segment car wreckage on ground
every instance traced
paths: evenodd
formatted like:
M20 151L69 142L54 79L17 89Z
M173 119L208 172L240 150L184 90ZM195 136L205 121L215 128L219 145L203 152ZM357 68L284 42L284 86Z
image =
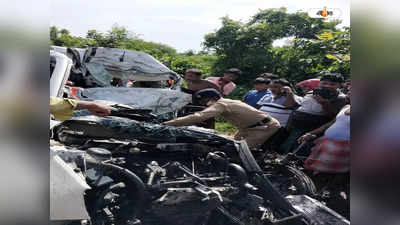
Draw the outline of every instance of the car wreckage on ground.
M82 224L109 225L113 224L174 225L220 225L238 224L242 225L281 224L350 224L347 220L312 197L315 187L311 180L301 171L289 166L273 166L262 161L257 161L245 141L235 141L218 135L215 131L194 126L179 128L161 125L161 122L175 117L191 101L191 95L179 91L181 77L147 54L128 50L104 48L74 49L53 47L50 53L50 95L54 97L70 97L83 100L99 101L112 107L111 116L101 118L90 115L86 110L77 111L71 119L63 122L50 119L51 138L50 143L51 164L50 207L51 220L71 224ZM123 88L110 87L110 83L116 77L123 82L132 81L141 83L147 87ZM82 88L65 87L66 79L71 79Z

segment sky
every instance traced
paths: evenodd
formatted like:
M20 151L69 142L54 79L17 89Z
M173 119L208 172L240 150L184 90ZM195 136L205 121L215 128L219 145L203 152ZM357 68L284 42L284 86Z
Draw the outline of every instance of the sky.
M325 6L328 8L339 8L341 12L342 26L350 26L350 0L237 0L52 0L51 4L50 25L68 29L72 35L81 36L85 36L87 31L91 29L95 29L101 32L105 32L110 29L113 24L117 24L123 26L143 39L149 41L166 44L178 50L178 52L183 52L191 49L197 51L202 49L201 43L204 41L204 35L216 31L221 25L220 17L227 16L235 20L247 21L260 9L277 8L286 7L288 12L295 12L299 10L307 11L313 8L321 8Z

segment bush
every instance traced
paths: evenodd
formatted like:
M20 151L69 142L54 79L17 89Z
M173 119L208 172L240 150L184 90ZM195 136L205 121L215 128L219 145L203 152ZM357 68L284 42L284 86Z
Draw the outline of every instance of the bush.
M231 124L227 122L216 122L215 126L215 130L220 134L225 134L232 135L237 131L236 127L235 127Z
M237 100L242 100L244 96L247 92L251 90L251 88L244 86L237 86L229 95L228 97L227 95L227 98Z

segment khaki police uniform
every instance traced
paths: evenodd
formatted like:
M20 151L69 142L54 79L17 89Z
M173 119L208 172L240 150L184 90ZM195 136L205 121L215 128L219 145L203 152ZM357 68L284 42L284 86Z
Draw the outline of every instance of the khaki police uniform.
M62 98L50 97L50 114L52 114L56 119L61 120L67 120L71 118L73 114L73 112L77 106L78 102L76 100L72 99Z
M220 98L216 103L208 107L204 110L187 116L178 118L170 121L164 122L165 125L178 126L186 126L195 124L217 116L217 115L221 115L229 122L238 128L238 131L235 136L235 140L245 140L250 148L255 148L259 147L281 127L278 121L267 114L260 111L240 101L228 99Z

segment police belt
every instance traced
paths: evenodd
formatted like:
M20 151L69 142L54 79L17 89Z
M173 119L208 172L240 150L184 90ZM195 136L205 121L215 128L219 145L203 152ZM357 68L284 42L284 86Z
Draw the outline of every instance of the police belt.
M266 118L261 121L257 122L257 123L252 125L246 128L252 128L260 126L264 126L262 125L269 123L271 120L272 119L268 117Z

